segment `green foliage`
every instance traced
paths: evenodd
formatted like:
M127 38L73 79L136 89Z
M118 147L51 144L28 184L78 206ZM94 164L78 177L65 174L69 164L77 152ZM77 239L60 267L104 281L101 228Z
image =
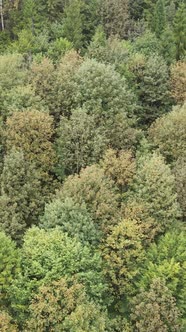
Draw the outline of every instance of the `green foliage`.
M11 240L9 236L7 236L2 232L0 232L0 244L1 242L0 251L0 301L1 309L6 306L9 302L9 298L7 292L12 283L14 279L16 279L20 270L19 257L19 253L17 249L16 248L15 243ZM1 317L0 322L0 327L3 320L1 315L3 315L2 311L0 314Z
M107 150L104 156L103 161L101 161L101 166L102 166L104 170L106 175L110 177L118 186L121 191L122 192L127 189L128 184L131 182L134 176L136 169L136 164L132 154L131 151L127 151L121 150L118 154L115 150L110 149L108 150Z
M21 56L14 54L12 55L1 55L0 58L0 111L0 115L3 119L4 120L8 114L9 108L11 103L10 100L10 96L15 89L19 89L19 88L24 86L25 77L26 75L26 71L24 71L23 62L23 60Z
M118 211L118 197L119 199L118 191L112 179L108 178L104 173L104 170L97 165L93 165L81 170L80 175L69 176L65 181L61 190L58 195L63 198L67 197L71 197L74 201L81 204L85 201L87 209L95 222L101 230L106 231L109 225L117 221Z
M82 32L82 21L81 8L83 4L81 0L70 0L66 7L65 8L64 13L65 15L63 25L63 36L72 43L75 49L79 49L82 45L82 37L83 39Z
M65 38L58 38L58 39L51 43L49 48L48 49L47 55L55 62L59 61L64 54L72 49L73 47L72 43L70 42Z
M178 307L185 316L185 303L186 289L185 285L186 275L185 263L186 257L185 249L186 241L185 236L185 232L179 232L174 230L166 234L160 238L157 244L155 243L152 244L149 249L146 253L146 260L141 270L141 276L139 284L142 288L147 289L151 283L154 278L160 278L164 280L166 285L176 299Z
M92 164L98 162L107 146L108 141L105 136L103 128L98 126L95 115L89 115L86 110L82 109L72 111L70 119L64 118L66 117L61 117L60 125L58 130L57 149L58 158L57 173L63 173L63 169L66 174L72 174L76 172L78 173L80 170L82 168Z
M137 224L135 220L123 220L115 226L111 228L109 233L102 246L102 253L103 259L105 263L104 270L112 292L116 298L122 296L122 295L129 296L133 293L134 289L134 281L139 271L137 265L143 261L143 250L141 240L140 228Z
M169 77L168 68L165 61L161 56L154 54L149 57L144 63L142 62L141 66L133 69L135 77L136 89L141 106L141 107L136 114L139 120L139 124L147 126L153 122L157 118L168 111L171 105L170 89L169 84Z
M155 7L154 18L154 29L157 36L158 37L160 37L165 28L166 24L165 4L164 1L164 0L158 0L156 3Z
M59 121L61 115L69 115L71 113L71 109L75 108L77 104L77 84L75 80L75 74L79 66L82 61L79 55L73 49L64 55L58 65L56 69L53 64L49 59L45 58L40 63L34 62L31 68L31 83L34 88L36 92L44 102L45 107L49 108L50 113L54 116L55 123Z
M149 131L149 136L152 141L159 149L162 154L166 157L167 161L171 162L178 159L180 157L184 157L185 155L186 148L185 144L186 140L186 111L185 113L186 106L183 105L182 107L178 107L168 114L163 116L162 118L157 119L155 123L151 127Z
M175 180L168 165L166 165L162 156L156 153L152 154L154 155L150 155L141 159L140 163L137 170L136 176L134 177L134 181L131 185L131 189L128 194L130 201L136 200L136 202L144 204L150 216L154 218L155 222L159 226L161 231L164 232L168 228L172 227L172 225L180 214L179 206L177 202L177 197L175 187Z
M4 132L6 143L6 151L10 151L14 147L19 150L20 149L23 151L25 159L29 162L34 162L36 167L40 170L46 174L51 171L53 166L55 162L55 154L51 140L54 132L53 129L53 118L46 113L34 110L22 112L14 112L12 116L7 119L6 124L5 132Z
M186 93L185 88L186 12L185 1L168 0L0 0L0 242L0 331L5 332L30 331L81 332L167 332L186 331L185 306L185 227L184 223L186 214L185 171L185 103ZM10 239L16 240L19 250Z
M143 35L138 37L133 43L132 45L132 49L133 53L141 53L145 55L145 56L149 56L152 54L159 54L160 52L160 43L158 39L155 34L147 30Z
M24 232L29 226L38 222L38 217L42 210L44 203L42 186L34 164L28 163L22 151L17 151L14 149L5 157L3 169L0 180L1 180L0 211L1 228L14 239L20 241Z
M58 280L62 277L71 278L76 276L78 281L84 284L88 295L100 302L106 288L106 286L104 282L102 268L102 261L99 253L93 253L91 249L87 246L84 246L75 239L69 237L57 228L53 230L43 230L35 227L31 229L26 233L22 250L22 261L23 275L26 277L29 287L37 289L40 285L46 285L53 280Z
M186 160L185 156L184 158L180 156L176 162L174 169L175 178L176 182L176 188L178 196L178 201L181 207L183 219L184 218L185 220L186 216Z
M176 46L176 52L177 60L182 59L180 58L184 57L186 50L186 6L184 2L181 2L175 16L174 21L174 31Z
M184 103L186 100L186 61L179 61L177 62L171 66L171 73L170 77L171 87L171 94L177 104L184 104Z
M122 67L123 63L126 63L128 59L129 54L130 44L125 41L122 41L115 37L111 37L107 40L102 27L103 26L99 26L95 33L95 34L88 48L87 53L88 57L96 59L97 61L102 62L106 64L110 64L114 65L117 70L120 71L120 67Z
M166 27L166 28L161 35L161 40L160 38L161 44L161 53L164 58L168 64L169 66L175 60L176 56L176 46L175 42L174 35L173 31L168 27Z
M0 311L0 328L1 332L15 332L19 331L17 330L17 326L13 323L13 320L11 316L5 311Z
M106 32L107 36L116 35L117 35L123 38L126 36L128 19L129 18L128 11L128 1L126 0L102 0L101 3L101 16L103 24L104 29Z
M28 320L27 325L28 331L38 331L45 332L47 328L51 331L88 332L105 332L105 314L101 312L99 307L92 302L89 301L81 284L79 284L75 281L69 282L63 278L46 286L41 286L37 295L35 295L29 308L31 318Z
M77 73L76 77L78 86L79 100L79 105L82 106L82 105L90 112L99 112L100 116L104 116L106 119L112 116L121 112L126 113L131 117L135 106L134 98L132 93L128 88L126 80L123 78L115 71L113 66L100 63L94 60L90 60L88 59L81 65Z
M40 228L49 229L57 227L62 231L68 234L71 238L76 237L78 241L84 244L96 244L100 237L100 234L96 228L96 226L93 222L89 212L87 210L85 203L80 204L76 203L70 198L68 197L63 200L58 198L54 199L51 203L46 204L44 214L41 218Z
M166 331L175 332L180 332L180 328L179 319L180 314L176 306L175 300L172 296L170 292L163 281L159 278L153 280L148 291L141 291L135 299L134 297L133 303L134 307L133 308L131 317L133 321L135 331L142 332L162 332Z

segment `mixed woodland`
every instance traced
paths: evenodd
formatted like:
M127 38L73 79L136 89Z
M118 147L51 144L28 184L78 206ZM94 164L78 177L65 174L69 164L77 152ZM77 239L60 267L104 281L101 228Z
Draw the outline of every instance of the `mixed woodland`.
M0 332L186 332L186 90L186 2L176 0L0 0Z

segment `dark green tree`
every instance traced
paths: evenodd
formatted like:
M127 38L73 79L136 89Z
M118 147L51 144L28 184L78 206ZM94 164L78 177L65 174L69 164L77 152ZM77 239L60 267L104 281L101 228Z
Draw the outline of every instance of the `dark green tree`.
M87 110L83 109L71 111L73 112L69 120L65 117L61 117L60 125L58 129L57 147L58 163L56 171L59 175L64 173L68 175L69 174L79 173L80 169L92 164L98 162L102 156L108 144L108 140L105 136L104 129L98 125L95 115L87 114Z
M158 38L159 37L160 37L165 28L166 24L165 4L164 1L164 0L158 0L156 3L155 7L154 16L154 30Z
M82 45L83 40L83 36L82 32L83 26L81 10L83 3L81 0L70 0L64 10L64 15L63 32L63 36L72 43L75 49L80 49Z
M174 24L174 31L176 46L176 54L177 60L182 59L180 58L184 57L186 50L186 6L184 2L180 3L180 4L175 16L173 24Z
M43 208L44 200L41 183L35 167L26 160L22 151L17 151L14 149L5 157L3 170L1 176L1 185L0 208L0 215L1 223L0 228L8 234L14 239L20 241L26 229L32 225L38 222L38 217Z

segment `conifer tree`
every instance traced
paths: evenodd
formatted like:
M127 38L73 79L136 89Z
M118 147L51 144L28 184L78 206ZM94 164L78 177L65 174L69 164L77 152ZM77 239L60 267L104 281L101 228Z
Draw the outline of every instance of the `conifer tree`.
M71 42L72 42L75 49L79 49L82 45L82 41L83 37L82 32L82 19L81 10L82 4L81 0L70 0L69 4L65 7L64 14L65 16L63 26L63 34L65 38Z
M164 0L158 0L155 7L154 18L154 29L157 36L158 37L160 37L165 28L166 23L165 8Z
M177 60L181 59L185 54L186 50L186 5L183 3L181 3L176 13L174 21L174 31L176 46L177 47L176 54Z

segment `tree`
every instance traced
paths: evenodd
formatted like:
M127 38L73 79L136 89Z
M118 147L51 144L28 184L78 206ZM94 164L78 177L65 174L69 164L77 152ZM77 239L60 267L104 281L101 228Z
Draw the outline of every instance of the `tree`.
M3 32L5 28L4 25L4 21L3 6L3 0L1 0L0 3L0 9L1 23L1 29Z
M13 320L11 316L5 311L0 311L0 328L1 332L15 332L19 331L17 330L17 326L13 323Z
M112 292L117 299L124 295L129 297L133 292L134 288L134 281L139 272L137 265L143 261L143 250L141 242L141 238L140 228L137 224L135 220L123 220L116 225L111 228L109 233L102 246L102 253L103 259L105 263L104 267L104 271L110 286Z
M73 50L71 50L64 55L59 62L55 70L54 66L51 61L46 58L43 59L41 63L33 62L31 69L31 83L37 93L45 103L44 102L45 107L49 109L50 114L54 116L56 126L60 119L60 115L69 116L71 112L77 105L77 84L74 77L77 70L82 62L81 58L77 52Z
M1 180L0 203L0 214L1 224L0 228L2 229L14 239L20 241L26 229L33 224L38 223L38 217L44 206L43 188L34 164L28 163L22 151L13 149L10 153L5 156L4 165L0 180Z
M149 135L150 139L154 144L154 145L158 147L160 151L166 158L168 162L172 162L176 161L180 157L184 157L185 155L186 147L185 142L186 142L185 138L186 132L185 127L186 129L186 113L185 111L186 107L184 104L183 106L174 108L172 112L156 120L149 130Z
M108 149L110 150L107 150L102 161L101 160L101 165L104 170L106 175L110 177L114 181L121 191L121 193L126 190L127 190L128 185L132 180L134 176L136 168L136 163L131 151L129 149L128 151L122 150L118 152L112 149Z
M137 108L136 115L138 118L139 124L143 126L148 126L157 118L168 111L170 107L171 103L169 88L169 76L168 69L167 65L165 61L161 56L154 54L149 57L142 66L132 69L135 76L134 82L136 83L136 92L138 96L141 108Z
M75 281L67 281L64 277L58 281L55 281L46 286L40 286L38 294L35 295L29 308L31 317L26 324L29 331L39 331L44 332L49 329L49 331L65 331L70 332L74 331L79 332L83 331L86 332L105 332L105 325L106 317L104 313L100 310L99 306L89 301L85 293L83 286Z
M47 56L48 55L50 59L52 59L54 63L57 63L62 57L63 56L73 48L73 44L70 42L65 38L59 37L61 38L58 38L50 44L49 48L47 52Z
M159 278L163 279L166 286L170 291L176 300L178 308L183 315L183 318L185 318L185 298L186 294L185 279L186 279L185 262L186 255L185 250L185 231L180 232L180 231L175 229L160 237L157 243L152 243L148 250L146 252L146 256L145 261L141 269L140 278L138 286L147 290L152 282L154 278Z
M158 37L160 37L165 28L166 24L165 6L164 0L158 0L156 3L155 7L154 18L154 29L157 36Z
M139 203L144 203L147 210L150 216L154 218L156 226L159 226L161 231L164 232L168 228L172 226L180 214L179 206L177 202L177 196L175 188L175 180L168 165L166 165L162 156L156 153L152 153L154 154L146 157L142 158L138 167L133 183L131 183L131 188L128 193L129 201L134 199Z
M156 35L150 31L148 30L141 35L137 38L135 39L131 46L134 54L137 53L142 54L148 57L149 57L153 54L160 54L161 50L161 47L160 42Z
M101 3L101 16L104 28L107 34L108 35L106 36L117 35L122 38L126 37L127 31L127 25L129 17L128 10L128 1L126 0L125 1L121 0L102 0Z
M14 242L13 242L9 236L6 236L4 232L0 232L0 240L1 244L0 249L0 299L1 311L3 308L7 308L9 304L9 300L8 291L14 279L16 279L20 271L20 264L19 253ZM4 317L6 322L6 320L7 316L1 312L0 316ZM0 325L1 323L1 318L0 320Z
M179 6L175 16L173 24L174 24L174 31L175 39L177 50L176 52L177 60L179 60L183 57L184 57L186 49L186 7L183 1Z
M176 162L174 168L174 173L175 177L176 189L178 196L178 201L181 207L183 219L185 220L186 216L186 158L180 156Z
M70 0L64 10L63 32L63 36L72 43L75 49L80 49L82 45L82 41L83 37L82 32L82 19L81 10L83 3L81 0Z
M161 53L164 58L169 66L171 64L175 61L176 57L176 47L175 43L174 34L171 28L170 27L166 27L162 33L161 36L160 40L161 42Z
M75 237L79 241L84 244L96 244L100 237L100 234L96 228L96 226L93 222L90 214L87 210L85 203L79 204L74 202L73 199L67 197L63 200L58 198L54 199L51 203L46 204L44 214L40 219L40 227L47 229L55 228L56 226L65 233L67 233L71 238Z
M3 121L6 120L7 115L9 115L9 108L11 108L11 99L10 94L11 96L15 88L19 88L24 86L27 73L25 69L24 71L23 61L22 57L20 55L12 54L10 55L1 55L0 58L0 98L1 102L0 109L0 117L2 117ZM15 96L15 91L14 94Z
M57 228L55 229L46 230L33 227L32 229L28 230L24 238L24 243L22 249L22 256L23 276L27 279L24 287L29 286L30 290L37 290L39 286L47 284L54 280L58 280L63 277L69 279L76 276L77 280L85 286L86 291L89 296L99 302L102 298L105 291L106 291L106 287L103 276L102 267L102 261L99 252L93 252L89 246L85 246L78 242L76 238L71 238L66 234L65 234Z
M111 115L109 119L103 119L99 121L103 123L102 126L104 131L105 129L105 135L109 142L109 147L115 150L131 150L135 152L137 146L141 138L142 134L141 130L136 128L137 125L135 119L128 118L124 112L121 112L117 114L112 116Z
M145 248L149 246L155 239L160 232L161 234L161 228L155 220L153 216L152 217L151 212L145 202L139 201L135 199L135 197L127 201L124 200L122 204L121 205L121 214L125 219L134 220L135 220L138 225L139 225L141 234L142 234L142 243Z
M62 173L68 174L79 173L80 169L87 166L92 164L98 162L102 155L107 145L108 141L105 136L103 128L98 126L95 116L87 114L87 111L83 109L78 109L73 111L71 116L68 120L65 116L61 117L60 125L57 132L58 133L58 137L56 142L57 146L58 162L57 169L57 173Z
M52 142L52 137L54 133L53 126L53 118L46 113L34 110L22 112L15 112L12 116L7 119L6 124L5 132L4 133L6 141L5 147L7 152L14 147L18 150L22 150L24 154L25 160L32 163L35 163L35 167L40 171L43 176L43 180L45 180L44 177L49 178L49 172L51 172L53 167L56 160L55 154Z
M132 117L133 111L135 107L135 98L132 92L128 88L126 80L122 78L120 74L115 71L113 66L100 63L93 59L92 60L88 59L89 60L84 61L77 72L76 79L78 87L79 101L79 107L84 106L86 110L92 113L97 113L101 117L103 116L105 120L119 113L124 113Z
M62 188L58 195L59 198L71 197L74 201L80 204L85 203L88 211L91 215L98 228L103 231L106 232L109 225L115 223L118 217L118 197L119 199L118 191L113 181L104 174L104 170L97 165L93 165L81 170L79 175L70 176L65 180Z
M133 302L133 307L131 317L133 321L135 331L142 332L178 332L180 331L179 317L180 315L178 310L176 306L175 300L172 296L165 284L161 279L154 279L150 285L150 289L146 292L142 290L136 297Z
M177 104L183 104L186 100L186 61L179 61L177 62L171 66L171 72L170 79L171 89L171 93Z
M113 36L107 39L102 26L98 26L98 27L89 46L87 50L87 54L89 58L93 58L100 62L107 64L110 64L115 66L116 70L120 72L120 67L122 67L123 63L126 63L128 59L129 55L129 47L127 43L118 39L118 38Z

